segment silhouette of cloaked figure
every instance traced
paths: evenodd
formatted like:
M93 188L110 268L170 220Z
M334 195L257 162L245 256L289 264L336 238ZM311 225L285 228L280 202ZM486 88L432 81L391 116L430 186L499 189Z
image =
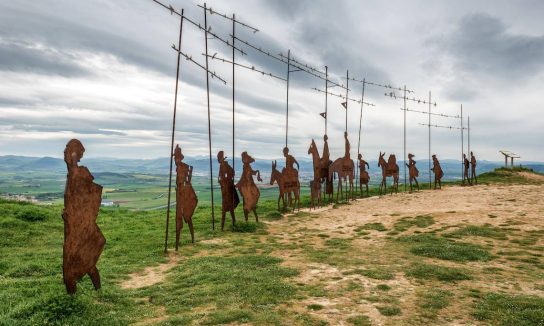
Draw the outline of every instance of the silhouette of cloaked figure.
M182 162L184 158L180 147L177 144L174 153L174 158L176 166L176 251L178 250L179 246L181 232L183 228L183 221L187 222L191 235L191 240L194 244L194 232L192 220L192 217L198 202L197 196L191 183L193 167Z
M464 168L463 180L463 184L465 183L465 179L467 181L469 185L472 185L469 175L470 161L467 159L466 154L463 154Z
M417 179L419 175L419 171L416 166L416 161L412 158L416 156L410 153L408 154L409 162L409 163L405 165L409 168L409 171L410 193L413 190L412 183L415 182L419 192L419 185Z
M242 159L243 169L242 176L236 186L238 188L243 199L243 206L244 214L246 222L248 221L248 215L250 211L253 211L257 222L258 222L258 216L256 211L256 207L260 196L260 192L253 180L253 175L257 175L257 181L262 182L260 175L260 171L252 169L250 164L256 161L245 151L241 154Z
M62 215L64 222L63 270L64 283L69 294L74 294L77 289L76 284L85 274L89 275L96 290L101 287L100 276L96 264L103 250L106 241L96 222L97 217L101 203L102 186L93 182L94 178L86 167L77 165L86 150L78 139L73 139L67 143L64 153L64 159L68 170L64 196L64 207Z
M366 187L366 191L368 197L369 194L368 185L370 179L369 175L365 168L369 168L369 163L362 159L362 154L358 154L358 165L360 174L359 175L359 184L361 195L362 193L362 187L363 183Z
M442 178L444 174L436 155L433 154L432 156L433 164L431 171L433 171L435 176L434 181L434 188L436 191L437 187L437 182L439 186L439 189L441 189L441 178Z
M231 216L233 225L235 224L235 215L234 211L239 203L239 197L234 185L234 180L235 172L233 168L229 165L227 161L223 151L219 151L217 155L217 159L219 163L219 167L218 182L220 184L222 196L222 209L221 230L225 229L224 228L226 213L229 212Z
M477 164L476 158L474 155L472 151L471 152L471 161L470 159L471 167L471 181L473 184L477 184L476 166Z

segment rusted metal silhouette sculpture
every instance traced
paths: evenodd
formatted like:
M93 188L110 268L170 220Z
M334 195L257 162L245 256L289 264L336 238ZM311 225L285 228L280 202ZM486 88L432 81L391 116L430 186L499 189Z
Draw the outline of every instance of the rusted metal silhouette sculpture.
M334 190L332 179L329 178L329 168L332 163L332 160L330 160L330 154L328 144L328 136L325 134L323 138L324 140L323 154L320 165L321 167L320 177L321 179L321 183L325 183L324 192L325 195L328 195L328 202L330 202L333 195L333 188Z
M394 154L390 154L387 163L384 158L385 152L382 154L380 151L378 162L378 167L381 167L382 171L382 179L379 190L381 196L383 188L386 195L387 191L387 177L393 176L393 183L391 192L392 194L393 188L397 194L398 192L399 168L398 164L396 162L396 157Z
M102 186L93 182L94 178L88 169L83 166L78 166L78 163L83 156L85 149L80 141L72 138L67 144L64 153L64 159L68 170L64 196L64 207L62 215L64 223L63 268L63 278L68 294L74 294L77 289L76 282L88 273L96 290L101 286L100 276L96 264L103 250L106 241L96 222L97 217L101 203Z
M472 151L470 152L471 156L471 161L470 159L471 165L471 180L472 184L477 184L477 180L476 169L477 161Z
M353 193L354 167L354 163L350 157L350 144L348 139L347 132L344 132L345 144L345 153L344 157L339 158L332 163L329 167L329 180L332 180L335 172L338 176L338 180L337 193L336 200L338 200L338 196L340 192L340 194L343 199L342 179L346 184L346 200L348 200ZM349 181L349 191L347 184Z
M416 161L412 159L416 156L411 153L408 154L409 162L410 163L405 163L409 170L409 174L410 192L414 191L413 190L413 181L416 184L418 191L420 190L417 178L419 175L419 171L416 166Z
M185 221L188 225L191 235L191 240L194 244L194 231L192 221L192 217L198 202L197 196L191 183L193 167L182 162L184 158L180 147L177 145L173 153L176 166L176 252L178 250L181 232L183 228L183 222Z
M315 203L317 200L317 205L321 207L321 189L322 171L323 171L321 163L322 163L315 141L314 142L313 138L311 144L308 150L308 154L312 155L313 165L313 179L310 183L311 197L311 208L315 208ZM327 178L327 175L324 176ZM327 168L328 170L328 163Z
M217 155L217 159L219 163L219 167L218 182L220 184L222 196L222 206L221 229L223 232L226 217L226 213L230 212L231 217L233 226L235 223L235 210L239 203L239 198L238 194L234 185L234 180L235 172L233 168L229 165L224 155L224 151L219 151Z
M366 168L369 168L369 163L362 159L362 154L358 154L359 179L359 190L361 194L363 193L362 186L364 184L366 188L366 193L368 198L369 194L369 190L368 185L370 178L369 174L366 170Z
M431 171L433 171L435 176L434 181L434 188L436 191L437 187L437 183L439 185L439 189L441 189L441 178L442 178L444 174L436 155L433 154L432 156L433 164Z
M257 222L258 222L258 216L256 210L257 204L260 196L260 192L255 183L253 179L253 175L257 175L257 181L262 182L260 175L260 171L252 169L250 164L256 161L245 151L241 155L242 158L243 168L242 176L236 186L238 188L243 199L243 204L244 216L247 223L248 219L248 215L250 211L253 211Z
M299 164L293 156L289 154L289 150L286 146L283 151L284 155L286 158L286 167L283 168L281 174L277 169L277 162L273 160L271 174L270 185L277 183L279 188L278 205L278 210L280 209L279 204L281 199L283 202L283 208L285 209L287 204L294 209L296 208L300 208L300 183L298 177L298 170ZM296 163L297 169L293 168Z
M463 185L465 184L465 180L467 181L469 185L472 185L469 175L470 161L467 159L466 154L463 154L464 173L463 176Z

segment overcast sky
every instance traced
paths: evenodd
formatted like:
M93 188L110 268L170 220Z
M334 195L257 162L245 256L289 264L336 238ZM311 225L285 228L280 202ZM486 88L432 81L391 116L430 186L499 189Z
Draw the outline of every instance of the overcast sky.
M471 147L481 159L500 160L499 148L520 153L524 160L544 161L542 91L544 84L544 2L536 0L510 1L415 1L239 0L235 1L208 1L208 6L260 29L255 34L237 25L239 37L275 54L290 51L295 58L319 69L327 65L333 80L343 84L347 68L353 77L415 90L410 96L427 100L430 90L437 105L432 112L458 116L461 103L471 125ZM87 157L153 158L166 156L169 152L177 54L170 48L178 39L179 19L150 0L30 1L0 0L0 155L61 156L67 141L76 137L85 144ZM279 157L285 140L286 84L282 81L237 67L236 74L236 155L245 150L260 158ZM206 83L204 70L182 59L176 139L187 155L208 155ZM302 72L291 73L289 113L289 146L296 157L306 157L311 138L315 138L321 151L325 120L318 115L324 110L324 95L313 91L313 87L324 89L324 81ZM384 89L367 86L365 100L376 105L363 111L361 146L362 154L374 160L380 150L402 157L403 131L402 101L384 97ZM231 65L210 60L210 68L227 81L227 85L210 78L212 152L224 149L232 157L232 84ZM407 113L407 148L420 159L427 158L428 144L427 114ZM338 98L329 97L328 133L332 157L343 156L344 111ZM460 157L460 130L432 129L432 152L444 159ZM284 77L287 67L240 44L247 56L236 55L238 61ZM183 33L182 49L203 65L204 34L186 22ZM348 129L354 158L357 151L360 106L350 101L348 111ZM163 0L178 9L184 8L187 17L204 25L204 14L194 1ZM213 31L226 40L230 37L231 23L216 15L207 17ZM230 59L233 52L217 40L209 39L209 51ZM433 117L433 124L459 127L459 119ZM361 98L361 85L352 82L350 97ZM427 105L408 102L409 109L427 111ZM344 93L338 87L331 92Z

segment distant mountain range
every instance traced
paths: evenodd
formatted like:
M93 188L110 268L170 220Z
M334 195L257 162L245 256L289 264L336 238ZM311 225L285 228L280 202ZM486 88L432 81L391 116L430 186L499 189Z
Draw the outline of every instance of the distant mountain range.
M143 159L88 158L83 160L81 164L87 166L92 173L114 172L119 173L134 173L162 175L168 173L169 162L168 158L160 158L147 160ZM32 157L8 155L0 157L0 172L14 172L18 173L35 172L66 173L66 167L63 159L50 157ZM185 162L194 167L194 174L202 176L209 175L209 158L204 156L186 157ZM454 180L461 178L461 162L457 160L442 160L441 165L445 173L445 180ZM311 178L313 172L312 161L307 158L299 158L301 178ZM271 159L257 159L252 168L260 170L265 176L271 172ZM478 161L478 173L489 171L504 165L504 162ZM428 161L423 159L417 161L417 166L420 171L420 180L428 180ZM536 162L519 162L525 167L532 168L538 172L544 173L544 163ZM371 178L374 182L381 172L377 165L377 161L369 161ZM241 161L237 159L235 163L236 174L240 176L242 167ZM217 173L217 160L213 158L214 173ZM278 165L283 166L284 158L277 158ZM402 161L398 161L402 173Z

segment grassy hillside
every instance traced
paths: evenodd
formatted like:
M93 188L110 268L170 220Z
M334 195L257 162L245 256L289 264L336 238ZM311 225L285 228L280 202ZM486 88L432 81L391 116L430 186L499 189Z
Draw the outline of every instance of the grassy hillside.
M98 222L108 242L98 265L102 279L102 289L95 292L88 277L82 280L74 297L67 296L62 281L62 259L63 225L60 205L42 206L0 200L0 325L123 325L145 320L166 325L195 323L207 325L233 323L318 325L327 323L314 314L326 308L322 303L309 302L302 311L292 304L313 298L334 299L353 295L361 305L377 305L382 318L402 318L410 313L400 308L402 301L394 295L398 274L420 283L417 287L416 317L408 323L431 324L454 298L467 304L467 311L456 312L474 323L505 325L542 325L544 318L544 298L533 295L527 296L496 292L468 291L473 280L498 277L510 281L510 268L522 274L524 280L544 289L543 278L542 246L538 242L544 230L529 232L516 231L516 221L510 221L502 227L439 224L432 216L407 217L393 212L387 218L397 221L390 226L377 222L354 225L354 236L346 238L342 229L335 235L319 232L311 227L319 216L303 212L284 218L275 210L275 201L263 201L258 208L263 221L281 221L287 224L288 229L279 229L274 224L243 222L242 212L238 212L238 226L221 232L216 208L216 231L212 231L210 206L199 205L194 217L197 244L191 246L187 227L183 231L181 249L176 262L164 282L137 289L124 289L120 285L132 273L167 262L173 258L163 254L165 211L131 211L124 209L101 209ZM379 282L374 288L351 281L339 290L327 289L337 281L336 276L317 285L299 281L305 265L317 263L339 270L342 278L356 276ZM534 184L538 182L520 176L517 172L499 170L480 177L480 183L493 183L506 175L514 183ZM279 257L297 254L305 258L300 266L284 265ZM347 315L349 322L355 325L370 325L370 319L365 315ZM361 251L360 241L385 241ZM170 225L170 249L175 238L173 218ZM461 287L455 286L459 282L467 282ZM297 237L287 242L284 237Z

